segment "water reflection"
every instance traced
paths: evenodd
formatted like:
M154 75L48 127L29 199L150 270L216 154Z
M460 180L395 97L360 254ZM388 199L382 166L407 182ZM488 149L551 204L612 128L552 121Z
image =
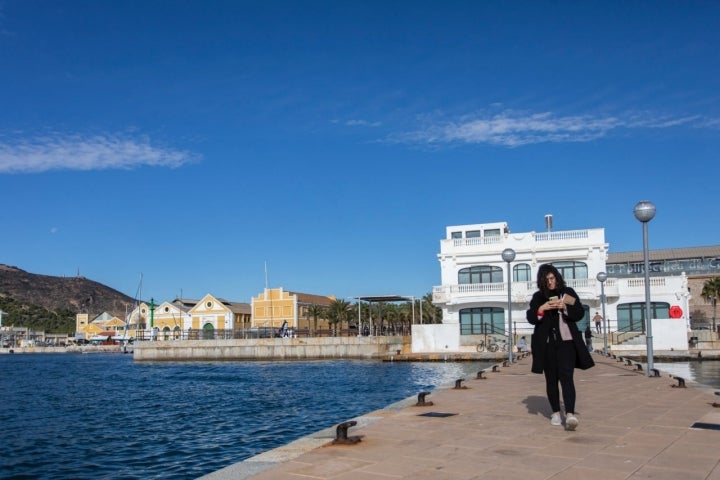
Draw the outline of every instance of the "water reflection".
M678 376L690 381L696 382L714 388L720 388L720 361L712 360L697 360L695 361L673 362L654 362L654 367L658 369L662 372Z

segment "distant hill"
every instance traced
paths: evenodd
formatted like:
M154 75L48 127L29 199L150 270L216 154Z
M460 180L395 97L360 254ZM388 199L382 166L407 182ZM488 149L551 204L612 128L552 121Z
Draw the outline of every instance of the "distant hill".
M109 312L123 319L127 308L132 308L134 299L100 283L81 277L60 277L29 273L16 267L0 264L0 307L5 313L2 320L3 325L23 326L54 331L74 330L76 313L88 313L91 318L104 312Z

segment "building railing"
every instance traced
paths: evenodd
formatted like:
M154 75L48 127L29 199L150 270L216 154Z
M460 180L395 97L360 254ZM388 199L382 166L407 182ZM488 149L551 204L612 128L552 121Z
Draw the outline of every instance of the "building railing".
M535 234L535 241L540 242L561 240L576 239L585 239L589 238L589 230L572 230L570 231L559 231L541 232Z
M493 301L497 295L507 295L508 282L499 282L495 283L461 284L433 286L433 302L438 303L446 302L451 298L460 298L483 297L489 301ZM618 297L621 290L627 292L644 289L644 279L613 279L606 280L604 288L607 297ZM586 278L582 279L570 279L566 280L567 285L575 290L582 299L599 298L601 291L600 282L593 278ZM512 283L513 299L524 299L528 299L537 289L536 281L515 281ZM651 286L657 288L666 286L665 278L651 278Z
M237 330L223 329L179 331L159 331L156 336L150 331L138 331L134 341L166 341L189 340L218 340L272 338L297 338L330 337L384 336L407 336L411 334L411 327L407 325L375 325L363 329L360 334L358 328L337 328L310 330L306 328L297 329L289 328L283 332L276 328L265 327L250 329L241 329Z
M515 249L517 252L534 251L538 245L556 241L566 243L574 248L579 246L594 245L604 242L604 229L585 229L583 230L555 231L545 232L505 233L466 238L448 238L440 240L440 246L441 254L451 254L457 252L470 252L480 254L487 254L491 252L496 252L500 249L499 245L504 244Z

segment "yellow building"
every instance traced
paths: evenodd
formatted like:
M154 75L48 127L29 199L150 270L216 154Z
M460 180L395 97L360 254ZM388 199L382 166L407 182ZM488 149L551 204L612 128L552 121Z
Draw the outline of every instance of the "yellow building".
M251 309L250 305L246 303L232 302L207 294L188 311L190 318L190 323L188 328L189 338L193 338L192 332L204 332L197 338L213 338L215 334L214 330L224 331L224 338L234 338L236 332L249 328L251 321Z
M280 328L287 322L286 326L293 329L308 328L308 323L312 321L308 314L308 308L313 305L327 307L334 301L335 297L285 291L281 288L271 289L266 288L261 294L251 299L252 311L252 328L260 329L265 328L276 330ZM327 328L327 319L319 319L319 328Z
M153 317L153 327L157 329L158 339L162 340L179 339L184 336L182 332L186 331L191 324L191 317L188 312L198 301L192 301L192 305L188 305L188 301L181 299L176 299L171 302L164 302L154 308Z
M126 319L128 335L134 338L144 338L145 334L145 330L150 328L150 320L151 310L150 305L144 302L141 302L130 312Z
M125 322L121 319L107 312L104 312L89 322L89 314L83 313L76 315L76 333L75 338L80 339L89 340L94 337L113 337L122 335L125 328Z

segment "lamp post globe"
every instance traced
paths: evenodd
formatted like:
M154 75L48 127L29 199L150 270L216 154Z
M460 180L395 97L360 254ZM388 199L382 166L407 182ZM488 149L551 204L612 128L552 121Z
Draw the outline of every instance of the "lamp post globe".
M648 236L648 222L654 218L656 211L655 205L646 199L637 203L633 212L636 219L642 223L643 227L643 247L644 269L645 297L645 323L647 351L647 376L652 375L653 366L653 344L651 314L650 284L649 273L649 259Z
M655 205L651 201L644 200L637 203L635 207L633 212L636 219L641 222L646 223L653 219L655 215L656 211Z
M607 279L607 274L604 272L600 272L596 275L596 279L600 282L601 288L601 303L602 309L603 331L603 336L604 354L608 356L607 337L607 323L605 307L606 301L604 290L604 284Z
M509 363L513 363L513 342L512 313L511 290L512 271L511 270L510 263L516 258L516 252L511 248L507 248L503 250L501 255L503 260L508 264L508 303L507 307L508 315L508 355Z

